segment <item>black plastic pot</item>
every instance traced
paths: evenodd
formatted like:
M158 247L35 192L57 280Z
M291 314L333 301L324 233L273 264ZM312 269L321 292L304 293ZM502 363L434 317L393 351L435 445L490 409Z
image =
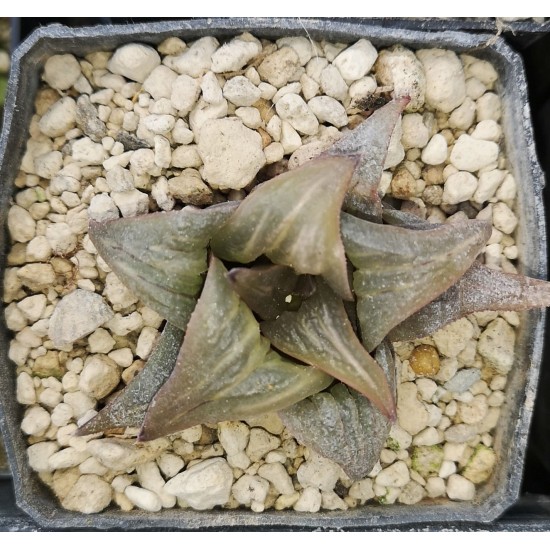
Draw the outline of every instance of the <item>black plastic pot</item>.
M546 249L544 215L542 200L543 178L535 154L525 80L521 58L501 39L491 40L491 35L474 35L452 32L427 32L370 26L362 23L337 20L253 19L196 19L185 21L70 29L60 26L39 29L15 52L6 107L5 122L0 148L3 161L0 171L0 180L3 184L1 197L2 247L6 249L5 219L15 177L24 149L41 67L49 55L66 52L82 55L97 50L113 49L124 43L139 41L154 44L174 35L190 41L204 35L214 35L222 39L247 30L260 37L275 38L287 35L304 35L304 27L312 38L348 42L366 37L378 47L399 43L411 48L440 47L471 54L491 61L499 73L503 107L503 128L507 143L507 157L519 187L518 207L520 222L517 235L521 272L540 279L546 277ZM256 514L243 510L198 512L187 510L167 510L157 514L135 511L125 513L108 510L92 517L64 511L30 469L26 460L26 444L19 428L23 410L15 402L15 370L7 359L9 337L5 328L0 335L0 368L1 424L13 473L17 504L45 528L152 529L170 528L201 529L228 527L276 529L312 529L316 528L355 529L394 527L405 524L424 524L428 522L491 521L517 500L520 488L527 435L532 412L542 352L544 314L537 310L522 315L522 324L517 337L515 364L509 379L508 400L502 412L495 439L495 449L499 458L497 469L489 482L479 490L475 501L468 503L442 501L421 503L415 506L366 506L343 512L323 512L311 515L290 511Z

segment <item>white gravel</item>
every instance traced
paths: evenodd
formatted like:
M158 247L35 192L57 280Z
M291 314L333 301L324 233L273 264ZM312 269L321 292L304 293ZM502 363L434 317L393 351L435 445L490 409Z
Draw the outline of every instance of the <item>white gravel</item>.
M124 76L130 80L143 83L150 74L160 63L160 57L154 48L143 44L130 44L118 48L110 59L107 67L112 73Z
M187 468L185 472L177 475L166 483L165 490L183 500L190 506L198 510L207 510L219 505L225 505L229 499L233 478L232 470L223 458L211 458Z
M465 78L462 63L458 57L453 51L435 48L434 49L418 50L417 56L421 62L425 71L426 83L426 103L432 107L445 113L449 113L454 109L462 104L466 96Z
M435 134L430 140L422 152L421 159L425 164L437 165L443 163L447 157L447 142L442 134Z
M97 513L113 502L125 511L135 507L151 512L176 506L205 510L220 506L299 511L342 510L371 502L414 504L425 498L474 499L477 484L487 481L494 467L493 434L506 393L507 375L512 366L518 316L506 313L468 316L420 342L396 344L400 368L397 422L392 428L380 461L367 478L352 482L336 464L299 445L275 416L196 428L136 448L129 430L125 437L75 438L72 433L143 366L158 336L162 321L122 284L97 253L86 234L89 219L98 222L155 211L179 209L183 204L209 204L223 194L236 199L247 195L265 164L297 166L327 148L358 116L360 102L388 89L412 98L391 139L381 190L412 202L432 222L467 216L461 206L469 200L478 217L493 222L493 233L483 256L488 266L513 270L518 251L514 236L518 221L514 211L517 186L506 162L501 129L502 104L494 89L498 74L488 62L442 49L410 50L399 46L378 50L365 38L349 45L314 42L305 37L287 37L268 44L246 33L221 44L211 36L187 43L174 37L155 47L130 43L114 51L89 54L84 61L69 55L55 55L46 61L41 90L16 193L6 219L13 243L4 285L6 323L15 334L8 352L17 369L16 399L26 407L21 426L29 441L29 463L57 493L65 508L83 513ZM432 376L419 376L411 369L410 355L419 343L433 345L440 356L440 371ZM427 475L414 450L431 448L440 465Z

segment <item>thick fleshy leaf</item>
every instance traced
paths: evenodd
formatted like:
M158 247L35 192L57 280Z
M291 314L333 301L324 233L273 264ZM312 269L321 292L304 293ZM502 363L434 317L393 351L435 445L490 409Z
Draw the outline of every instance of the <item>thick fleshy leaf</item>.
M281 410L325 389L333 382L333 378L321 371L312 367L296 364L284 359L275 352L270 350L263 363L240 384L221 395L215 400L207 402L187 412L185 419L187 427L207 422L212 423L228 420L239 420Z
M330 156L357 155L361 159L354 173L351 186L345 198L344 209L355 216L373 221L381 222L382 213L382 205L378 192L378 186L382 175L391 137L402 111L409 102L410 98L400 98L391 101L368 117L365 121L352 130L348 132L328 150L323 154Z
M323 456L337 462L351 479L361 479L368 475L378 460L382 449L388 436L391 426L390 421L361 394L343 384L337 384L327 391L316 394L280 412L279 416L289 431L300 443L313 449ZM376 358L391 382L392 391L395 396L396 383L395 363L389 346L382 344L377 351Z
M518 311L535 308L550 307L550 282L535 279L520 275L504 273L476 263L465 274L460 280L435 300L424 307L393 329L387 337L392 341L410 340L424 337L433 333L449 323L471 313L483 311Z
M237 204L233 202L202 209L189 206L179 211L151 214L98 223L90 223L89 235L101 256L113 270L124 284L130 289L147 305L180 329L185 330L203 282L203 275L207 268L207 247L212 235L229 217L236 210Z
M310 368L292 364L276 357L274 353L269 353L269 342L260 335L259 325L251 311L232 289L226 277L227 271L221 262L213 256L201 296L193 313L173 372L154 397L147 411L139 438L141 440L149 440L180 431L201 422L227 419L225 414L250 415L271 410L272 405L280 408L326 386L331 381L328 377ZM295 389L289 386L289 377L294 381ZM263 395L259 390L263 385Z
M271 264L263 266L257 266L250 268L234 268L229 271L228 276L231 286L250 308L264 320L274 319L286 310L296 310L299 306L303 297L307 297L313 293L314 289L311 284L311 276L301 276L289 267Z
M357 270L354 274L353 284L357 299L357 310L363 341L368 350L374 349L393 328L453 285L472 264L491 234L491 226L487 222L475 220L436 227L421 231L372 223L343 213L342 220L342 234L348 257Z
M431 223L409 212L398 210L394 208L390 205L384 202L383 203L383 220L388 224L405 228L418 230L433 229L441 225L442 224L437 224Z
M384 372L376 362L367 352L355 334L346 313L342 300L326 285L318 279L316 294L303 302L298 312L285 312L275 320L262 323L262 331L275 347L287 354L324 371L354 388L371 400L384 414L391 418L395 418L395 403Z
M342 203L350 182L357 160L352 157L330 157L315 159L295 169L280 175L264 183L241 202L237 210L228 221L213 237L211 246L217 256L225 260L247 264L264 254L275 263L291 267L299 274L322 275L338 294L351 301L352 296L347 275L345 254L340 235L340 215Z
M184 332L173 325L167 324L152 353L144 367L129 384L88 422L78 429L76 435L85 435L120 427L140 427L150 402L161 386L165 383L173 369L182 343Z

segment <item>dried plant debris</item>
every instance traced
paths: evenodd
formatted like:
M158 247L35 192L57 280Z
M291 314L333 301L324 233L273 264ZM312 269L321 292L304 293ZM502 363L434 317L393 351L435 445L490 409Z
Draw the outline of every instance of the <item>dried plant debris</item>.
M98 512L110 505L154 511L178 505L203 510L218 506L299 511L342 510L369 502L414 504L423 499L474 500L477 485L489 479L497 459L493 442L513 357L517 310L549 305L548 283L517 275L516 185L503 149L500 99L495 92L498 74L489 62L441 49L376 48L364 38L349 46L295 36L270 42L245 33L221 43L209 36L188 43L172 36L157 47L129 43L112 52L93 52L81 60L68 53L47 58L7 225L12 239L4 280L5 322L14 335L8 354L17 369L17 401L26 407L20 427L27 438L29 462L66 508L84 513Z

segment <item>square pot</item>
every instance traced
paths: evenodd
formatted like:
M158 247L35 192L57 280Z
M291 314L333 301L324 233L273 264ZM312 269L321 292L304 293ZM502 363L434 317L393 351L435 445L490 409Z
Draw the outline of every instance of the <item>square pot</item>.
M81 56L94 51L112 49L129 42L159 43L170 35L192 40L209 34L224 39L248 30L260 38L275 38L288 35L304 35L306 29L311 37L351 43L365 37L379 48L398 43L410 48L440 47L473 54L492 63L498 71L503 111L502 125L507 144L507 157L516 181L521 182L517 204L520 222L516 233L521 273L538 278L546 278L546 249L544 215L541 194L544 182L536 159L522 61L502 40L486 35L475 35L447 32L426 32L385 28L347 21L276 19L236 19L202 19L111 27L107 26L79 29L52 26L38 30L14 53L0 151L2 162L0 170L3 250L8 249L6 218L15 178L24 150L42 65L49 56L60 53L71 53ZM359 529L431 522L492 521L517 499L520 487L525 449L541 359L545 312L531 311L521 315L521 325L517 333L514 366L508 378L508 399L502 410L494 445L497 456L497 466L490 480L480 488L473 502L422 502L416 505L368 505L350 510L309 514L285 511L256 514L247 510L216 510L204 512L176 509L150 514L142 511L118 512L108 510L91 517L63 510L28 465L25 439L20 429L22 409L15 401L15 368L8 358L9 336L4 324L0 337L1 363L0 367L1 425L13 474L18 505L44 527L62 529L88 528L105 529L216 529L221 527L279 529L353 528Z

